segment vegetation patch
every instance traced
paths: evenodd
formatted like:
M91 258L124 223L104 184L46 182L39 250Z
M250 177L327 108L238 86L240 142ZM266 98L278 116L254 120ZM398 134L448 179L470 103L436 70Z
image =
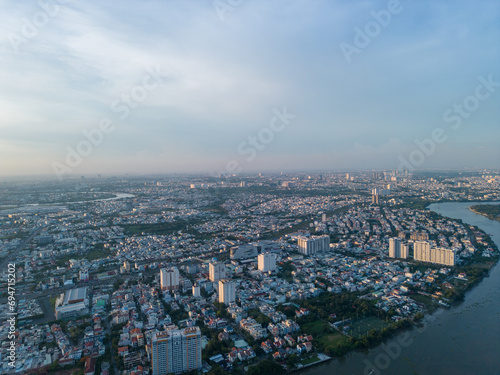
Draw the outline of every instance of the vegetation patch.
M375 317L369 317L362 319L350 323L350 328L348 332L349 335L354 337L358 339L361 339L367 335L369 331L374 330L382 330L390 326L391 324Z

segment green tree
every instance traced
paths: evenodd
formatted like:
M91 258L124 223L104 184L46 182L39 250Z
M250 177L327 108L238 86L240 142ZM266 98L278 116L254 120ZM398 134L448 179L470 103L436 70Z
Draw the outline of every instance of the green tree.
M281 375L285 372L284 371L283 367L271 360L267 359L261 362L257 365L254 366L250 366L247 372L247 375Z
M292 354L287 358L286 363L289 369L295 369L300 361L299 357L295 354Z

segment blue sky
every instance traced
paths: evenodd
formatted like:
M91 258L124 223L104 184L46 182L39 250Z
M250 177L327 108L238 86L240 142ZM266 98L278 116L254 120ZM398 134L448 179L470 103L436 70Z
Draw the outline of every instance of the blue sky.
M389 1L285 1L221 0L215 4L228 4L218 14L212 1L65 1L46 1L46 12L37 2L1 0L0 27L2 38L0 46L0 174L54 174L54 163L65 166L70 174L112 173L216 172L225 170L228 161L236 160L243 171L306 169L397 168L399 157L407 158L417 147L414 141L429 138L436 127L444 129L448 139L427 156L419 168L500 167L500 87L494 87L488 98L479 103L456 130L443 120L443 113L475 93L481 77L500 83L500 1L401 1L385 27L381 25L368 44L347 60L340 46L343 42L355 47L356 28L366 31L374 21L373 12L387 12ZM284 109L297 116L249 161L237 151L240 144L269 125L274 109ZM124 119L112 110L112 103L141 85L152 66L168 74ZM68 148L75 150L85 138L82 131L96 129L103 118L112 119L114 129L73 167L67 165ZM35 24L35 29L26 29L26 22Z

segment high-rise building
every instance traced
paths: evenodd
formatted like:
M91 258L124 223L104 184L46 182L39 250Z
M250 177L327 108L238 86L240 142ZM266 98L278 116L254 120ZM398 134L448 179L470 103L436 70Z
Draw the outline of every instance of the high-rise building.
M416 241L414 245L414 259L418 261L428 262L433 263L451 266L455 266L456 260L455 251L451 249L439 248L431 248L431 244L426 241Z
M216 282L222 279L226 279L226 268L225 264L221 263L211 262L209 265L209 278L212 282Z
M298 239L298 244L299 252L305 255L312 255L316 253L321 251L325 251L329 249L330 239L328 235L323 235L321 236L316 236L308 237L300 236Z
M414 243L414 259L416 260L428 262L431 258L430 251L431 253L431 246L430 242L426 241L417 241L415 242Z
M451 249L439 248L433 248L431 251L431 262L434 263L451 266L455 266L456 259L455 255L455 251Z
M193 297L197 298L201 296L201 290L200 286L195 284L195 285L192 286L192 291Z
M258 256L258 269L263 272L275 271L276 269L276 254L270 253L263 253Z
M152 375L178 374L183 372L202 369L202 347L201 332L199 327L189 327L181 330L171 330L154 334L151 343L151 357Z
M160 274L160 278L161 286L162 290L178 290L180 285L179 270L175 267L173 267L169 269L161 269Z
M372 197L372 204L374 204L378 205L379 203L379 194L373 194Z
M400 258L407 259L409 255L409 248L408 244L401 244L401 247Z
M394 258L400 258L401 248L401 239L399 238L390 238L389 241L389 257Z
M235 283L229 279L219 280L218 301L227 305L228 305L232 302L235 302L236 298L235 297Z
M322 222L326 222L327 220L327 216L324 212L324 214L322 214Z

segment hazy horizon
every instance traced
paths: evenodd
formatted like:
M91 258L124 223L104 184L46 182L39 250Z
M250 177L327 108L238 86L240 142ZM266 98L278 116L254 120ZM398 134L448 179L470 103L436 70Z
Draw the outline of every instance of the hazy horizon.
M244 175L261 171L317 170L396 169L406 162L417 169L500 168L500 105L500 37L500 2L396 1L383 2L313 1L192 1L105 2L94 3L58 1L25 4L3 1L0 85L0 176L50 175L55 176L193 173L215 174L224 172Z

